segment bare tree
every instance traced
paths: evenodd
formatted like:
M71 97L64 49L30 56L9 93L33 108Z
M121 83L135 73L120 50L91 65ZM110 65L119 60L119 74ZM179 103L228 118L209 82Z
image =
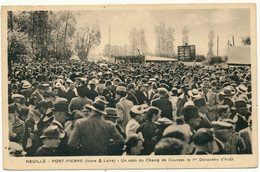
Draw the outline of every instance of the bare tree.
M156 55L161 56L165 56L172 57L174 54L174 40L175 42L174 35L174 29L170 27L166 27L166 26L165 22L160 22L159 24L155 26L156 42Z
M77 32L75 42L75 49L78 55L81 60L88 60L88 56L91 49L100 44L101 38L100 30L99 30L98 26L94 26L91 28L88 26L84 28L82 28Z
M208 36L209 40L208 47L208 51L207 56L210 58L214 56L213 51L214 41L215 35L214 31L210 31L209 35Z

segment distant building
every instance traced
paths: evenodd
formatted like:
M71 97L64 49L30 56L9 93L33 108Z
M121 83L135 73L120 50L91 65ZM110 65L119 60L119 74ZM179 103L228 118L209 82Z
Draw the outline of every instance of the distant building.
M115 61L113 62L118 63L140 63L138 64L145 63L154 63L171 62L176 62L177 60L177 59L165 57L148 56L140 55L136 55L138 56L114 56Z

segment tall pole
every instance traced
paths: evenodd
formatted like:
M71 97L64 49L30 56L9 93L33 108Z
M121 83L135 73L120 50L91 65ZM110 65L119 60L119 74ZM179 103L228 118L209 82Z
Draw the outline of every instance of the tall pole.
M234 36L232 34L233 46L235 46L234 41Z
M111 57L111 39L110 28L110 24L109 26L109 57Z
M229 50L230 42L228 38L228 40L228 53L229 55Z
M217 58L218 56L219 44L219 34L217 37Z

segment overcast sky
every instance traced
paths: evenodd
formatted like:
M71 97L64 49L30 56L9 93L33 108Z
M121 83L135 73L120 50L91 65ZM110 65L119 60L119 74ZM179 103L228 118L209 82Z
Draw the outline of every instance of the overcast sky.
M217 42L217 36L219 33L219 55L227 55L227 41L233 34L235 39L235 45L241 45L241 37L250 36L250 13L249 9L216 9L218 10L210 9L193 10L187 9L180 10L180 9L169 9L167 10L119 10L89 11L81 11L81 15L77 19L77 27L88 25L98 24L100 28L102 38L100 46L95 49L95 53L102 52L105 45L109 43L109 25L111 32L111 45L117 45L122 46L129 43L129 35L130 31L134 26L138 29L144 28L148 47L154 53L156 44L155 40L154 26L161 21L165 21L166 26L170 26L175 29L174 38L175 36L174 49L177 54L177 46L182 44L182 29L186 26L189 30L189 45L196 45L196 53L206 55L208 50L208 35L211 30L215 32L215 40L214 53L216 56Z

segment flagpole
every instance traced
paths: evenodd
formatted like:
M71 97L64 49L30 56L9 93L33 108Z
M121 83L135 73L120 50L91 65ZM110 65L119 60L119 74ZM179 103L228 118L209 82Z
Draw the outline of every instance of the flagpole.
M109 57L111 57L111 41L110 28L110 24L109 26Z
M217 58L218 56L219 44L219 34L217 37Z

